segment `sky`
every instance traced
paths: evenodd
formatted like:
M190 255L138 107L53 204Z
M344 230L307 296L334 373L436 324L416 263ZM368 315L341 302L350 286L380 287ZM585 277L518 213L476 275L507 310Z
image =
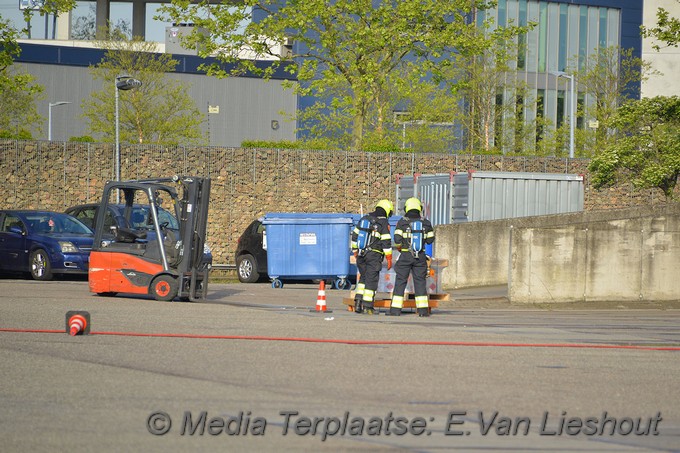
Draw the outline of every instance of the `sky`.
M172 24L158 21L153 19L160 4L156 3L148 3L147 7L146 30L146 40L150 41L165 42L165 27ZM19 0L0 0L0 15L5 20L10 20L13 26L19 30L25 27L25 23L23 17L23 13L19 8ZM111 21L115 24L121 19L127 21L131 28L132 20L132 3L123 3L111 2ZM45 18L36 14L31 22L32 34L32 38L39 39L45 39ZM72 23L75 23L77 17L90 15L89 5L95 5L95 2L78 1L77 6L72 13ZM51 39L52 33L52 19L51 15L48 21L47 39Z

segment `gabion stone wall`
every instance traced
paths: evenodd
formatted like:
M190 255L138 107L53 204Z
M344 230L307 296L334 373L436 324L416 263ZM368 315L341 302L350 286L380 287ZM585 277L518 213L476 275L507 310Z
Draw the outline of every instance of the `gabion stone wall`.
M585 159L512 157L496 155L460 155L405 152L401 153L382 153L202 147L193 148L140 145L124 145L121 150L121 180L166 177L178 174L208 177L212 179L208 240L212 248L216 264L233 264L237 239L251 221L267 212L355 212L370 210L379 198L395 199L396 175L428 174L469 171L503 171L585 174L585 209L589 210L648 205L664 202L663 193L655 190L635 191L629 182L613 188L597 191L591 188ZM0 185L0 208L47 209L61 211L73 205L99 201L105 182L114 178L115 154L113 145L59 142L0 140L0 170L5 177Z

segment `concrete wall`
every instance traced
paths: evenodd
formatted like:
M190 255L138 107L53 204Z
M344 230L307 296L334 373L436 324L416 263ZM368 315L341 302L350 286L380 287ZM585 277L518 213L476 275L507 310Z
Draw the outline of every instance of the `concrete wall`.
M436 226L435 257L449 261L449 266L442 271L441 280L442 287L447 289L508 284L511 241L511 232L514 242L532 239L513 232L521 229L551 229L557 232L552 239L555 246L560 246L561 253L579 253L575 251L566 252L587 238L578 232L597 222L611 222L622 220L656 218L662 216L680 216L680 203L631 208L593 211L555 215L531 217ZM591 254L607 253L609 249L618 244L605 244L608 237L606 231L597 237L591 232L589 240L595 242L589 249ZM680 270L680 256L676 256L677 264ZM678 247L678 238L674 237L675 247ZM540 257L539 253L545 253L536 251L534 257ZM558 233L565 235L559 238Z
M619 220L592 222L554 228L516 228L511 231L509 282L509 297L512 303L534 303L588 301L657 301L680 300L680 213L660 212L656 215Z

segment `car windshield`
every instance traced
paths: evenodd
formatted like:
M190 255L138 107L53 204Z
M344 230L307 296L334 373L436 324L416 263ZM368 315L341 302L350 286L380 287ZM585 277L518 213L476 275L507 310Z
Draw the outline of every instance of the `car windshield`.
M32 231L40 234L51 233L65 234L88 235L92 234L90 229L82 223L69 215L57 213L31 213L26 215L26 219Z

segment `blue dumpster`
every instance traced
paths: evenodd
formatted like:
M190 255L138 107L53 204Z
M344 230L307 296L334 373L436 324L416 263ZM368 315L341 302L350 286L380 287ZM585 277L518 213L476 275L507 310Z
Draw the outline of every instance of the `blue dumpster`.
M350 262L350 236L354 222L352 214L324 213L267 213L262 222L266 227L266 238L268 273L272 281L272 287L280 289L283 285L282 280L334 279L334 287L347 290L351 285L347 277L351 275ZM353 266L355 276L357 269Z

